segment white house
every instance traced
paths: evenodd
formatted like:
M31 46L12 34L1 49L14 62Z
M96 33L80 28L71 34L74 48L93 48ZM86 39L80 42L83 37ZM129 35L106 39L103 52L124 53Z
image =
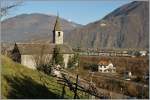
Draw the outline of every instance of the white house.
M111 61L103 60L101 60L98 64L98 71L104 73L115 73L116 71L116 67L114 67Z
M133 78L131 71L127 71L123 74L125 74L124 78L126 79L124 80L131 80L131 78Z
M142 56L146 56L147 55L147 51L139 51L141 55Z

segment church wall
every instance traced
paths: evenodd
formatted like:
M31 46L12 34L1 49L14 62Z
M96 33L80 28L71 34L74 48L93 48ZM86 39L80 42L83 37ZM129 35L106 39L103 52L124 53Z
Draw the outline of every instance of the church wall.
M71 56L72 58L73 54L63 54L64 62L65 65L64 68L67 68L67 65L69 60L69 56Z
M21 64L28 67L28 68L35 69L36 69L36 64L34 60L34 57L31 55L21 55Z
M37 55L21 55L21 64L27 66L27 67L32 69L36 69L36 67L38 63L40 60L39 60L41 57L41 56ZM42 55L42 60L43 63L48 63L52 57L52 54L45 54L47 55Z
M36 64L38 57L37 59L38 55L21 55L21 64L28 67L28 68L35 69L36 69ZM65 66L64 64L64 68L67 68L68 60L69 60L69 56L71 56L72 58L73 54L63 54L64 62ZM45 54L47 55L43 55L43 59L44 63L45 63L49 62L52 57L52 54Z

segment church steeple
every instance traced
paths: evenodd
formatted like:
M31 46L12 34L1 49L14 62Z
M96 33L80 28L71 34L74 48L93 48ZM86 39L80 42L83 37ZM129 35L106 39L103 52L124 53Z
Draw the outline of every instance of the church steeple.
M56 22L55 21L54 31L61 31L60 20L59 19L59 15L57 15Z
M56 22L55 23L53 33L53 43L56 44L63 44L63 31L62 31L60 22L58 14L57 15Z

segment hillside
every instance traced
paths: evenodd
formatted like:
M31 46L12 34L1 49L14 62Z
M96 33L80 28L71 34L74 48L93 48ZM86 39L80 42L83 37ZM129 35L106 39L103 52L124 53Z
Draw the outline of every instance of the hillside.
M48 76L41 72L39 72L36 70L32 70L25 67L17 63L15 63L10 59L4 56L1 56L2 66L1 88L2 98L9 99L15 99L19 98L26 99L34 99L39 98L37 99L44 98L42 99L51 98L55 99L62 98L73 98L73 93L69 91L67 87L66 89L66 91L64 94L63 89L63 85L59 84L58 83L56 79L54 77Z
M148 48L149 40L149 5L147 1L136 1L122 6L112 12L106 16L101 20L99 20L95 22L90 23L85 26L81 28L77 28L70 32L65 40L69 43L74 47L80 47L107 48Z
M19 42L26 41L42 41L40 40L48 41L48 42L52 41L52 33L54 26L54 24L56 20L56 16L52 15L48 15L36 13L31 13L33 14L23 14L10 18L7 19L1 22L1 31L2 41L6 42L10 42L19 41ZM64 32L65 33L69 31L74 29L75 28L82 26L73 22L68 21L62 18L60 18L62 27Z

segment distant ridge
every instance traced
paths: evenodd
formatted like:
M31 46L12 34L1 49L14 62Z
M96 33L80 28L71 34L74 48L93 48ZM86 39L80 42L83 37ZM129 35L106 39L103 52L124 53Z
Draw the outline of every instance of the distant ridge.
M64 40L65 42L73 47L94 48L137 48L148 49L149 47L149 2L147 1L136 1L129 3L122 6L118 8L104 17L102 20L97 20L99 21L92 22L84 26L71 22L68 21L64 19L61 19L61 24L63 28L64 32ZM21 42L45 42L49 43L52 39L52 31L53 29L56 16L48 16L48 15L33 13L35 14L25 14L21 15L2 21L2 32L1 37L2 35L2 41L6 42L15 40Z
M45 40L50 42L52 39L52 31L54 27L54 23L56 19L56 16L52 15L49 15L37 13L33 13L29 14L24 14L18 15L14 17L6 19L7 20L2 21L1 26L2 24L2 35L2 41L7 42L14 42L14 40L18 42L29 41L41 41ZM60 18L63 29L66 33L67 32L74 29L74 28L81 27L82 25L71 22L62 18L61 19Z
M122 6L112 12L106 16L101 20L88 24L85 26L81 28L77 28L70 32L70 34L68 34L65 40L69 43L74 47L78 47L95 48L148 48L149 46L149 5L147 1L136 1L129 3Z

